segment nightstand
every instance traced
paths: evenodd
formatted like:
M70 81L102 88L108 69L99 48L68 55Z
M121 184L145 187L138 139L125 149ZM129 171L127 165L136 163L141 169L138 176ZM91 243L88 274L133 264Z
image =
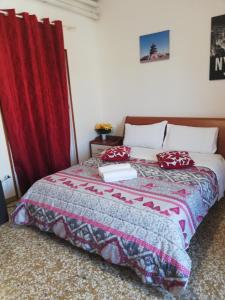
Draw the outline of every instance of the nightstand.
M114 136L108 135L106 139L107 140L102 140L100 136L96 137L94 140L90 141L90 153L91 157L95 157L99 156L100 153L106 149L109 148L116 146L122 145L123 141L123 137L119 136Z

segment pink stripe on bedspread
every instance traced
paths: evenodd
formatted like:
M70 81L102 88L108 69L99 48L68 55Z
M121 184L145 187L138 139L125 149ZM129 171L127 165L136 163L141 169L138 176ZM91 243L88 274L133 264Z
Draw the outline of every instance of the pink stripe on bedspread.
M155 253L168 263L172 265L185 275L188 276L190 275L190 270L183 266L174 259L165 253L161 250L158 249L154 246L150 244L131 235L125 233L116 229L111 228L105 225L98 222L92 220L86 217L71 213L45 203L43 203L29 199L26 199L22 198L20 202L25 203L32 204L32 205L48 209L53 211L64 216L74 219L76 219L83 222L94 226L123 238L129 241L131 241L138 244Z
M54 175L60 176L62 173L62 175L72 179L77 178L81 181L83 182L87 182L95 184L96 183L100 185L118 189L125 192L138 196L143 196L147 198L158 200L164 202L170 203L180 207L184 212L187 218L188 223L192 234L196 233L195 232L196 227L195 225L193 216L191 211L187 203L175 197L171 196L170 195L168 200L168 195L165 195L154 193L150 191L146 192L141 190L141 191L132 187L127 187L114 183L112 184L103 182L102 180L97 180L87 177L65 173L61 171L57 173ZM169 199L173 199L177 201L175 202Z

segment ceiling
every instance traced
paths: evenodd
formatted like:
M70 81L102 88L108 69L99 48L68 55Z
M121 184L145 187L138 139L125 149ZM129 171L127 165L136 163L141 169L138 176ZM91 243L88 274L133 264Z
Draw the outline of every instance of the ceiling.
M55 7L69 11L72 13L79 14L92 19L97 20L99 19L99 3L98 5L99 0L35 0L41 2L42 2Z

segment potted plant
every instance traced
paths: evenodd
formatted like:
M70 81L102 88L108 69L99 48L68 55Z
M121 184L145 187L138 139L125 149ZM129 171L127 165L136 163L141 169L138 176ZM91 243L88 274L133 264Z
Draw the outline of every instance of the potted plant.
M95 126L95 131L99 134L101 135L102 140L105 140L107 135L107 134L111 133L112 129L112 125L109 123L97 123Z

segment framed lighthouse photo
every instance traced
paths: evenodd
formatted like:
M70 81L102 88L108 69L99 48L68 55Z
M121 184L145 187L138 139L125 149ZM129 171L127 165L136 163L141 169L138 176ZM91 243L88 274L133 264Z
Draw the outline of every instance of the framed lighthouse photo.
M140 36L139 38L140 44L140 63L144 63L156 61L169 59L170 55L169 50L169 30L165 30L167 31L163 31L155 33Z

